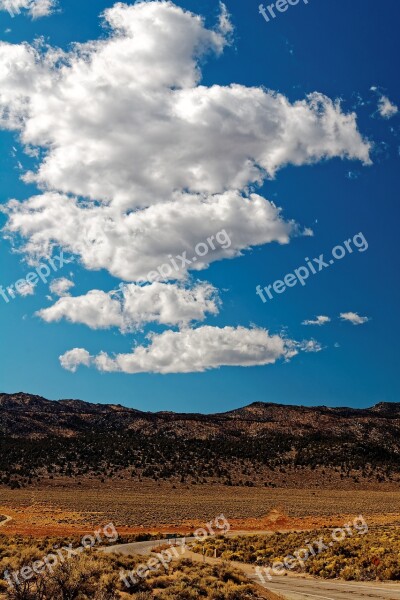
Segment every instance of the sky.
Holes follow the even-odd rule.
[[[13,0],[13,8],[0,0],[0,220],[1,230],[0,311],[0,391],[38,394],[51,399],[76,398],[92,402],[115,403],[149,411],[221,412],[258,401],[291,404],[364,407],[399,400],[398,356],[399,322],[398,182],[400,141],[397,25],[400,9],[397,0],[387,0],[381,8],[371,0],[301,0],[267,10],[268,3],[205,0],[123,3],[68,0]]]

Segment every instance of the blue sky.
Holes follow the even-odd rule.
[[[105,351],[109,357],[130,353],[134,344],[145,347],[148,332],[160,335],[167,330],[178,332],[180,327],[153,322],[122,332],[116,326],[104,329],[62,319],[46,322],[34,313],[59,301],[46,284],[38,283],[32,295],[19,296],[7,303],[0,298],[1,356],[1,391],[6,392],[26,391],[50,398],[78,398],[94,402],[115,402],[145,410],[169,410],[193,412],[221,412],[256,401],[296,404],[362,407],[400,399],[397,372],[399,325],[399,296],[398,209],[399,113],[388,118],[378,110],[385,97],[395,106],[400,102],[397,59],[399,55],[397,26],[400,9],[396,0],[388,0],[381,9],[371,0],[354,0],[350,3],[315,0],[293,6],[267,23],[259,13],[258,2],[241,3],[225,1],[234,28],[221,56],[210,53],[198,60],[203,86],[238,84],[246,88],[263,87],[286,96],[288,103],[304,100],[309,93],[318,92],[333,100],[341,98],[341,112],[357,114],[358,146],[371,142],[370,163],[338,157],[314,159],[314,164],[283,164],[273,178],[265,177],[262,185],[251,184],[251,190],[282,208],[282,219],[299,224],[289,243],[250,243],[236,258],[214,261],[204,270],[192,272],[188,287],[207,281],[217,290],[221,303],[218,314],[207,314],[201,322],[186,323],[184,330],[208,326],[216,329],[244,327],[243,336],[254,328],[296,343],[297,356],[283,355],[269,364],[253,366],[206,366],[203,372],[151,372],[117,372],[81,365],[74,371],[63,368],[58,357],[75,348],[85,349],[92,358]],[[69,51],[72,43],[102,39],[107,45],[111,33],[101,25],[100,14],[113,4],[101,1],[83,3],[73,0],[60,0],[55,14],[34,20],[24,11],[14,18],[0,11],[0,39],[14,45],[43,38],[43,44]],[[3,151],[0,156],[1,203],[5,206],[12,197],[24,202],[36,194],[45,193],[42,183],[21,181],[21,174],[37,168],[44,155],[28,156],[20,137],[24,130],[4,130],[0,132]],[[305,257],[329,256],[332,248],[362,231],[369,250],[351,253],[308,280],[305,286],[296,285],[264,304],[255,293],[256,287],[272,284],[305,263]],[[135,278],[123,276],[123,267],[83,265],[80,256],[66,251],[75,260],[56,274],[75,283],[68,293],[74,298],[94,290],[110,291]],[[17,235],[12,242],[5,232],[0,241],[2,257],[1,284],[5,288],[35,269],[26,262],[28,252],[18,253],[30,237]],[[217,1],[177,1],[174,5],[205,17],[204,31],[215,27],[221,10]],[[72,160],[71,181],[77,172],[75,189],[66,190],[62,175],[50,187],[58,193],[76,194],[76,189],[85,189],[84,177]],[[30,146],[47,151],[43,116]],[[83,96],[79,116],[85,129],[84,119],[96,121],[97,115]],[[360,326],[339,318],[339,314],[351,312],[369,319]],[[320,314],[332,319],[323,326],[302,325]],[[246,101],[241,100],[236,109],[246,132]],[[318,341],[318,352],[305,352],[303,341],[312,339]],[[0,59],[0,65],[10,63],[9,46]],[[98,178],[100,188],[109,184],[100,171]],[[11,95],[1,103],[7,108],[16,99]],[[61,210],[58,223],[61,232],[66,221]],[[129,168],[134,174],[138,164],[133,157]],[[172,357],[162,356],[161,363],[173,363]],[[54,88],[39,92],[51,98]],[[170,53],[164,61],[181,60]],[[25,124],[29,119],[23,112],[18,114]],[[2,214],[1,225],[7,225],[7,214]],[[130,119],[130,103],[123,118]],[[313,236],[300,234],[309,227]],[[20,220],[18,234],[22,233],[24,220]],[[227,158],[234,151],[226,144]],[[219,119],[225,119],[222,102]],[[12,54],[10,71],[17,62]],[[123,90],[123,75],[117,89]],[[260,121],[260,130],[270,127]],[[244,197],[249,190],[239,186]],[[91,178],[89,159],[86,175]],[[76,136],[81,134],[77,119]]]

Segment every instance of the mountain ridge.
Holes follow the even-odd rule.
[[[37,479],[71,478],[82,477],[91,479],[128,478],[132,481],[142,481],[145,477],[191,483],[222,482],[228,485],[247,485],[294,486],[313,485],[332,486],[379,484],[397,485],[400,481],[400,403],[379,403],[370,408],[314,407],[255,402],[234,410],[213,414],[142,411],[117,404],[100,404],[71,399],[53,401],[20,392],[15,394],[0,394],[0,485],[28,485]]]
[[[381,402],[366,408],[356,408],[344,406],[336,407],[330,407],[326,405],[316,405],[316,406],[284,404],[280,403],[256,401],[242,407],[221,412],[211,413],[186,413],[171,411],[145,411],[120,404],[110,403],[96,403],[85,401],[78,399],[64,398],[56,400],[51,400],[39,395],[30,394],[25,392],[8,393],[0,392],[0,409],[6,405],[7,401],[17,406],[19,400],[25,406],[32,404],[45,404],[54,408],[58,405],[89,409],[89,407],[100,409],[104,406],[104,410],[109,409],[120,410],[145,415],[152,414],[156,415],[203,416],[207,417],[216,416],[232,415],[239,412],[255,408],[265,409],[272,408],[282,408],[290,410],[328,411],[334,413],[340,413],[344,411],[352,412],[355,414],[367,413],[371,411],[380,412],[386,412],[391,409],[395,409],[400,414],[400,402]]]

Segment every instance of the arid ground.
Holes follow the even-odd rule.
[[[2,534],[30,534],[34,536],[79,534],[89,532],[107,522],[113,522],[121,535],[141,532],[188,533],[201,526],[223,513],[228,520],[233,531],[250,531],[308,529],[324,526],[341,526],[350,518],[362,514],[370,525],[400,525],[400,491],[367,491],[272,489],[217,486],[175,486],[165,483],[144,483],[127,486],[123,482],[95,487],[84,487],[60,486],[14,490],[0,487],[0,513],[12,517],[2,528]]]

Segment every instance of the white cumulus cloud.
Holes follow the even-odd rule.
[[[99,290],[92,290],[85,295],[74,297],[68,296],[60,298],[53,306],[40,310],[37,314],[47,322],[53,322],[65,319],[73,323],[84,324],[93,329],[107,329],[115,326],[124,332],[138,328],[148,323],[153,322],[164,325],[186,325],[192,321],[203,321],[207,314],[217,314],[219,302],[217,291],[213,286],[207,283],[201,283],[188,290],[175,284],[155,282],[149,285],[140,286],[135,284],[126,284],[121,286],[120,292],[106,292]]]
[[[7,230],[10,235],[20,233],[29,240],[23,248],[28,255],[50,257],[54,244],[73,254],[79,255],[84,266],[91,270],[107,269],[114,276],[127,281],[149,281],[149,273],[178,255],[184,255],[191,263],[176,261],[180,268],[169,276],[173,279],[185,279],[188,269],[199,271],[207,267],[212,262],[237,256],[243,250],[251,246],[275,242],[286,244],[296,229],[295,223],[284,221],[278,208],[257,194],[244,198],[238,192],[231,191],[206,198],[200,195],[179,194],[168,203],[155,205],[138,211],[122,214],[112,206],[80,205],[78,200],[67,196],[51,193],[35,196],[24,202],[10,201],[6,209],[9,217]],[[204,242],[214,235],[213,246],[205,256],[196,258],[196,262],[192,261],[197,243]],[[220,235],[222,243],[215,239],[217,233],[226,230],[229,240]]]
[[[348,321],[354,325],[360,325],[365,323],[369,321],[369,318],[365,316],[360,316],[358,313],[354,312],[347,312],[345,313],[341,313],[340,315],[340,319],[344,321]]]
[[[246,195],[249,184],[260,184],[287,164],[302,165],[337,156],[369,162],[369,144],[358,132],[355,115],[343,113],[338,103],[317,92],[292,104],[284,95],[257,87],[201,85],[200,59],[208,53],[220,54],[226,45],[228,28],[226,11],[216,30],[207,29],[201,18],[168,2],[139,2],[132,6],[117,4],[103,13],[111,33],[104,39],[77,45],[68,54],[51,48],[42,52],[28,44],[0,44],[0,105],[2,126],[18,131],[26,147],[46,150],[36,170],[24,174],[25,180],[42,186],[48,193],[21,203],[11,202],[5,210],[10,215],[9,232],[29,237],[25,252],[46,252],[52,244],[59,244],[77,254],[88,269],[104,268],[125,280],[134,280],[166,259],[164,255],[191,247],[199,226],[203,230],[198,238],[214,233],[223,225],[237,239],[228,255],[232,256],[245,247],[275,241],[287,241],[292,227],[278,218],[278,210],[265,199]],[[197,269],[215,259],[210,256]]]
[[[150,334],[148,345],[136,346],[131,353],[111,356],[103,352],[95,356],[90,356],[88,352],[81,348],[72,349],[59,357],[62,367],[74,372],[80,364],[87,366],[91,365],[103,372],[142,373],[178,373],[201,372],[223,366],[249,366],[273,364],[280,359],[290,359],[301,350],[312,352],[318,351],[319,347],[313,340],[300,343],[285,339],[278,335],[270,335],[268,331],[261,328],[229,327],[222,328],[209,326],[204,326],[194,329],[186,329],[176,332],[168,330],[160,334]]]
[[[109,38],[77,45],[68,55],[52,49],[44,53],[31,46],[2,43],[0,47],[1,85],[0,103],[6,111],[2,118],[6,126],[19,130],[25,144],[43,147],[47,152],[37,171],[28,173],[25,178],[48,188],[108,203],[112,201],[125,210],[170,200],[174,190],[189,190],[194,193],[216,194],[229,189],[242,189],[250,183],[260,182],[287,164],[302,165],[337,156],[369,161],[369,144],[359,135],[354,114],[343,114],[338,103],[321,94],[315,93],[292,104],[281,94],[260,88],[237,85],[208,87],[200,84],[201,74],[199,61],[205,53],[221,53],[226,43],[224,31],[207,29],[200,18],[168,2],[140,2],[132,6],[118,4],[105,11],[104,17],[111,30]]]

